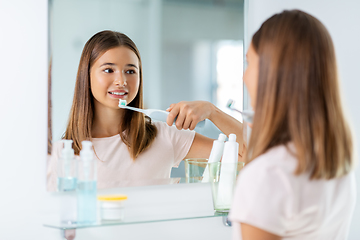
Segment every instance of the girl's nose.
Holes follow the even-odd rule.
[[[121,74],[120,74],[117,76],[116,77],[114,81],[114,84],[118,86],[122,87],[126,86],[127,82],[126,84],[126,78]]]

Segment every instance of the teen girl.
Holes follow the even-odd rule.
[[[234,239],[253,240],[301,239],[312,240],[319,239],[346,239],[355,202],[355,184],[352,169],[354,160],[352,137],[341,106],[338,77],[334,47],[328,31],[317,19],[301,11],[285,11],[268,18],[254,35],[247,53],[248,67],[244,75],[244,80],[250,95],[252,107],[255,111],[252,132],[246,156],[246,165],[239,177],[230,217],[233,223]]]

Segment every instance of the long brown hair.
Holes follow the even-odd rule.
[[[271,148],[275,146],[292,142],[295,146],[298,165],[295,174],[310,172],[310,179],[330,179],[346,175],[351,169],[353,165],[353,147],[351,133],[343,113],[339,90],[338,75],[334,47],[330,35],[322,23],[311,15],[294,9],[277,14],[266,20],[252,38],[252,44],[259,57],[259,76],[253,129],[248,148],[247,162],[251,161]]]
[[[139,61],[139,69],[140,79],[139,90],[133,101],[129,103],[129,106],[143,108],[143,89],[142,67],[140,54],[134,42],[124,34],[117,32],[108,30],[99,32],[90,38],[85,45],[81,56],[76,81],[74,96],[67,127],[63,138],[73,140],[73,146],[75,154],[79,154],[81,147],[81,140],[92,140],[91,132],[94,114],[94,99],[90,87],[90,70],[95,61],[108,50],[116,47],[123,46],[128,48],[134,52],[137,56]],[[157,130],[155,126],[151,124],[151,120],[140,113],[132,111],[125,111],[123,118],[119,126],[121,139],[129,148],[130,156],[134,159],[152,143],[156,136]]]

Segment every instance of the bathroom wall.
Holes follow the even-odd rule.
[[[14,0],[8,1],[0,0],[0,84],[0,160],[1,164],[0,171],[0,239],[8,240],[31,239],[56,239],[59,233],[53,230],[43,228],[41,219],[42,205],[46,204],[43,200],[45,196],[45,169],[47,129],[47,59],[47,0]]]
[[[353,132],[356,139],[355,147],[359,152],[360,146],[360,113],[359,108],[360,96],[359,92],[360,88],[359,69],[360,63],[359,59],[360,53],[360,33],[359,29],[360,19],[358,12],[360,8],[360,1],[352,0],[341,1],[335,0],[294,0],[290,1],[282,0],[249,0],[248,25],[248,32],[249,40],[254,32],[259,28],[262,22],[272,15],[285,9],[298,9],[303,10],[317,17],[328,29],[333,39],[337,55],[338,64],[341,80],[341,89],[344,97],[345,109],[349,117],[353,128]],[[353,221],[351,226],[349,240],[356,240],[360,239],[360,199],[358,196],[357,205],[354,214]],[[356,169],[357,187],[357,192],[360,193],[360,170],[358,166]]]

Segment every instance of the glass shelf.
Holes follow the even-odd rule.
[[[64,224],[57,220],[50,220],[45,223],[44,222],[44,226],[61,230],[67,230],[85,228],[89,228],[106,226],[123,225],[133,224],[148,223],[160,222],[169,221],[184,220],[197,219],[217,217],[227,217],[229,213],[225,212],[218,212],[214,211],[213,215],[194,217],[190,217],[172,216],[174,217],[164,215],[160,216],[156,216],[151,218],[150,217],[146,217],[128,218],[124,217],[124,220],[120,221],[99,221],[93,224]]]

